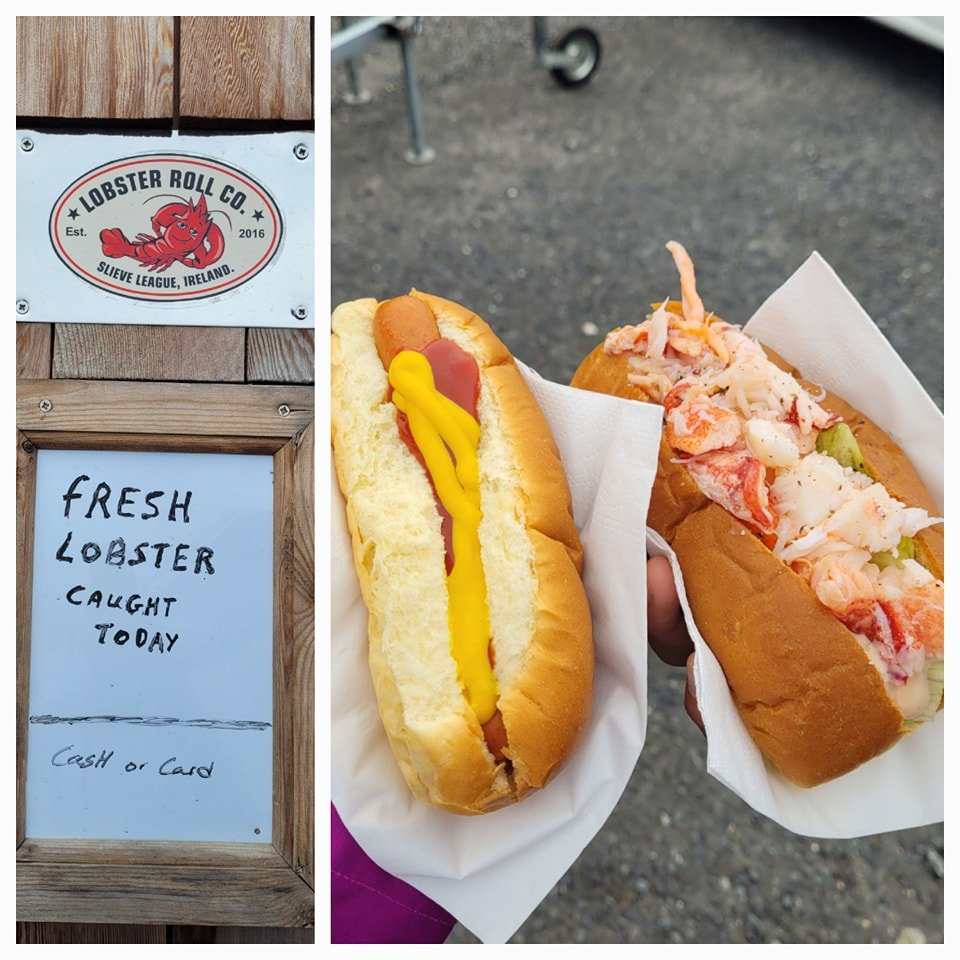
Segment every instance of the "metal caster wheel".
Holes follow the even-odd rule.
[[[599,67],[601,59],[601,47],[598,37],[592,30],[585,28],[575,28],[563,36],[553,48],[556,53],[564,57],[567,63],[550,68],[551,76],[558,85],[567,88],[580,87],[588,82]]]

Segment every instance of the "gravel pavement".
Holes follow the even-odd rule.
[[[670,238],[685,243],[697,266],[698,286],[709,310],[740,323],[816,249],[829,261],[940,406],[943,402],[943,54],[858,19],[551,18],[551,37],[580,24],[596,30],[604,47],[596,78],[579,91],[563,91],[533,62],[531,18],[427,18],[416,45],[426,133],[438,159],[424,168],[404,163],[408,134],[397,48],[384,43],[361,58],[361,76],[373,97],[364,107],[346,105],[343,69],[334,70],[332,112],[332,298],[388,297],[414,286],[461,301],[484,316],[515,354],[550,379],[567,382],[581,359],[609,327],[633,321],[649,300],[677,292],[676,273],[662,244]],[[705,743],[682,710],[683,674],[652,659],[647,743],[623,797],[603,829],[513,938],[515,942],[934,942],[943,938],[943,825],[843,842],[799,837],[764,819],[704,773]],[[458,926],[450,942],[474,942],[471,934]]]

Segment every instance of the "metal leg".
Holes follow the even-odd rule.
[[[370,102],[371,98],[370,92],[362,88],[356,61],[353,57],[344,61],[349,85],[349,89],[344,95],[344,101],[351,105],[362,105]],[[341,15],[340,20],[341,30],[349,27],[353,18]]]
[[[345,102],[351,105],[362,105],[370,102],[371,98],[370,92],[362,87],[360,81],[355,59],[345,60],[349,89],[344,95]]]
[[[399,37],[403,66],[408,115],[411,129],[411,148],[404,153],[406,161],[417,166],[432,163],[436,157],[435,151],[425,142],[420,108],[419,91],[412,45],[412,39],[408,31],[402,31]]]
[[[546,66],[547,40],[547,17],[533,17],[534,37],[534,51],[536,62],[542,66]]]
[[[359,77],[352,61],[372,43],[379,40],[395,40],[400,44],[408,115],[411,128],[411,148],[405,152],[405,159],[412,164],[421,165],[432,163],[436,153],[425,141],[420,105],[418,84],[412,46],[412,39],[420,33],[421,17],[370,17],[358,18],[340,17],[341,29],[331,37],[331,61],[333,66],[346,63],[351,90],[344,96],[349,103],[365,103],[371,96],[360,87]]]

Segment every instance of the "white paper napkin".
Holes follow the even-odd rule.
[[[767,765],[743,725],[718,662],[697,631],[682,589],[682,577],[672,551],[656,533],[648,530],[648,551],[670,557],[695,651],[695,681],[708,741],[707,770],[755,809],[789,829],[809,836],[846,838],[918,826],[943,820],[943,713],[879,757],[840,778],[812,789],[797,788]],[[816,252],[757,311],[744,330],[784,356],[808,378],[839,394],[884,428],[913,461],[942,511],[943,493],[943,416],[920,384],[827,263]]]
[[[661,408],[562,386],[544,380],[520,363],[520,368],[547,418],[565,463],[586,558],[584,580],[591,606],[596,654],[594,707],[590,725],[574,756],[550,785],[517,805],[481,817],[467,818],[438,811],[415,799],[403,780],[382,729],[367,664],[366,612],[355,576],[343,507],[335,477],[332,481],[332,758],[332,798],[346,826],[371,858],[442,905],[484,942],[503,942],[511,936],[565,872],[608,817],[621,796],[642,748],[646,727],[646,649],[645,524],[650,489],[655,471],[661,426]]]

